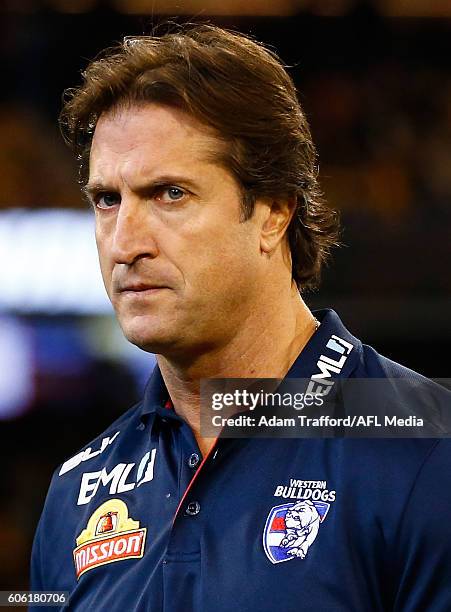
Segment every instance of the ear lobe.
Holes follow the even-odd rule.
[[[274,251],[285,235],[295,210],[296,203],[293,199],[288,200],[276,200],[270,201],[267,205],[268,207],[267,216],[262,226],[261,233],[261,250],[268,254]]]

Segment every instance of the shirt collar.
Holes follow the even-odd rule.
[[[332,373],[332,378],[346,378],[350,376],[361,358],[362,348],[361,342],[350,333],[343,324],[336,312],[330,309],[325,309],[312,312],[321,324],[308,342],[287,373],[286,378],[310,378],[318,369],[318,363],[322,355],[339,362],[344,361],[342,366],[337,373]],[[146,386],[141,414],[141,420],[151,422],[152,428],[157,418],[170,420],[180,424],[182,420],[173,409],[165,407],[169,395],[158,365],[156,365]]]
[[[175,412],[172,408],[166,406],[169,395],[160,370],[157,363],[154,369],[147,384],[145,389],[141,413],[141,421],[150,423],[152,430],[154,424],[160,420],[170,420],[179,423],[183,421]]]
[[[339,362],[343,361],[343,365],[337,373],[332,372],[332,378],[348,378],[356,368],[361,358],[362,350],[362,343],[348,331],[335,311],[330,309],[325,309],[312,312],[321,324],[312,336],[287,373],[286,378],[309,378],[318,371],[318,362],[322,355]]]

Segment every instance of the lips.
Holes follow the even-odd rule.
[[[155,290],[160,289],[167,288],[166,286],[150,284],[142,283],[134,283],[132,284],[123,286],[118,289],[119,294],[120,293],[133,292],[138,293],[142,292]]]

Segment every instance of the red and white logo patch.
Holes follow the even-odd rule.
[[[139,522],[129,518],[127,505],[121,500],[113,499],[104,503],[93,513],[88,521],[87,526],[76,539],[77,546],[73,552],[77,580],[85,572],[98,566],[125,559],[143,557],[146,535],[146,528],[139,528]]]

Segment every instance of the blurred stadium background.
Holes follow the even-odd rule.
[[[80,82],[80,69],[103,48],[127,34],[142,34],[168,17],[211,22],[248,32],[277,49],[297,82],[320,155],[322,184],[330,204],[342,211],[345,244],[325,274],[322,290],[306,299],[312,307],[334,307],[353,331],[382,352],[432,377],[449,376],[451,277],[449,272],[451,207],[451,0],[382,0],[365,3],[351,0],[47,0],[3,0],[0,9],[0,41],[3,86],[0,95],[0,428],[3,471],[0,482],[0,589],[27,588],[31,541],[53,468],[92,438],[139,397],[154,359],[124,342],[103,292],[92,233],[93,217],[78,193],[75,165],[59,136],[56,125],[62,90]]]

